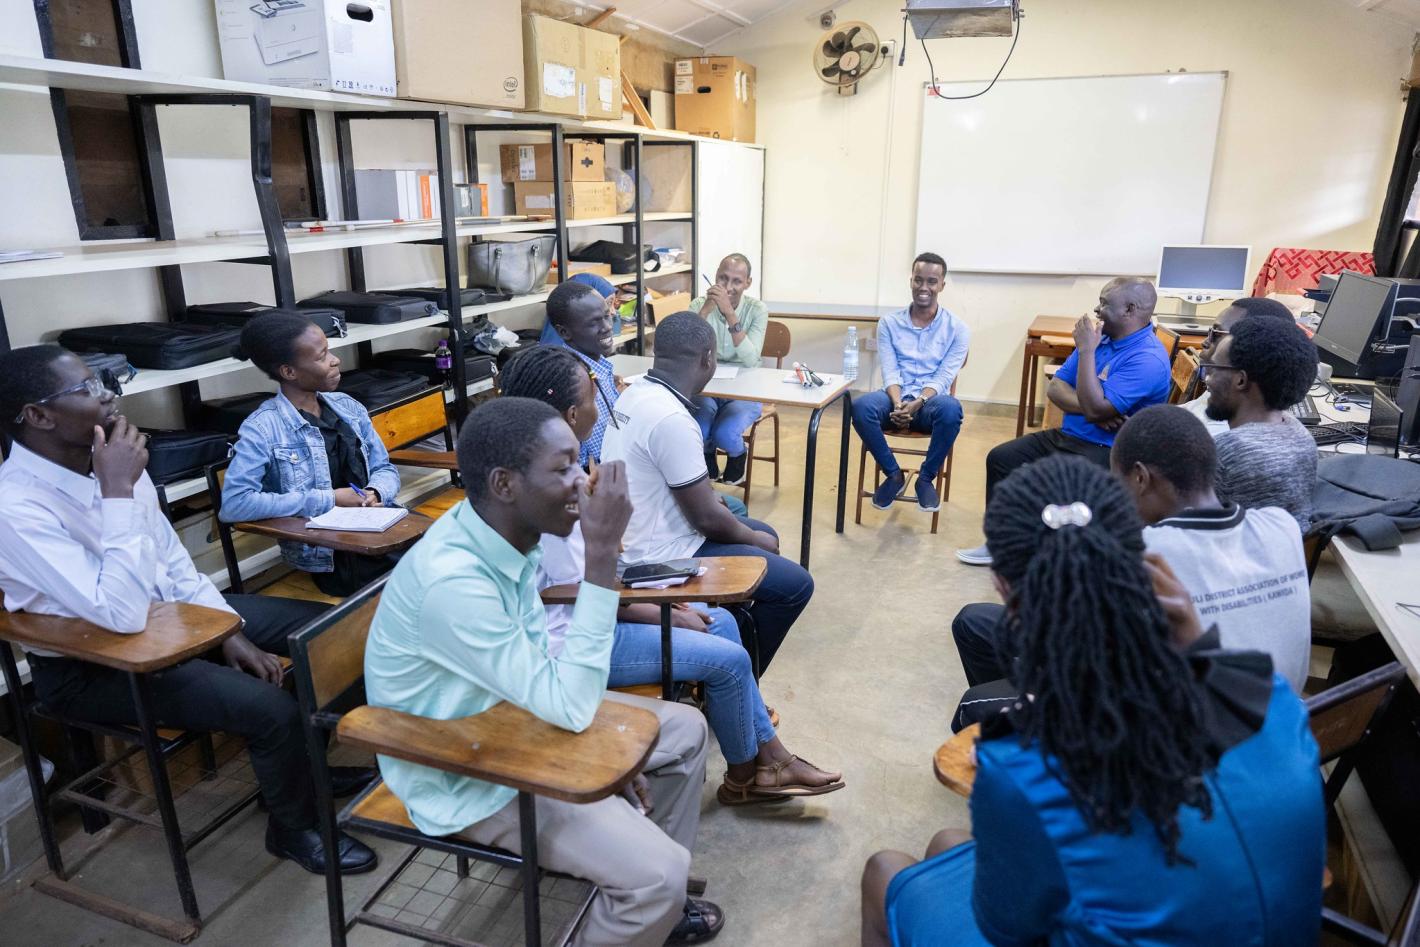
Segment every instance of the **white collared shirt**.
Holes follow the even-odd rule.
[[[16,442],[0,470],[0,585],[6,610],[81,618],[119,633],[136,633],[145,629],[150,604],[156,601],[186,602],[232,612],[209,579],[200,574],[158,504],[156,491],[146,471],[134,485],[133,498],[103,498],[96,478],[73,472],[35,454]]]

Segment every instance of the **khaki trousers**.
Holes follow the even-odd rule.
[[[536,797],[538,865],[594,883],[599,889],[573,942],[579,945],[642,945],[660,947],[682,915],[692,849],[697,831],[708,735],[703,715],[689,706],[608,692],[606,698],[652,711],[659,719],[661,733],[644,772],[650,785],[654,810],[644,817],[620,794],[584,806]],[[521,852],[517,800],[460,834],[481,843]]]

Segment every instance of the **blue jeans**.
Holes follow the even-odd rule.
[[[698,399],[699,408],[696,415],[707,451],[718,449],[733,457],[746,453],[744,435],[761,414],[763,405],[756,402],[702,397]]]
[[[691,606],[709,615],[711,622],[705,633],[677,627],[672,629],[672,674],[675,681],[703,681],[706,689],[706,714],[727,762],[734,764],[754,760],[759,748],[775,736],[734,617],[727,610],[696,605]],[[611,657],[608,687],[661,682],[660,628],[656,625],[617,623]]]
[[[814,583],[808,571],[794,561],[768,552],[755,545],[720,543],[708,540],[697,550],[697,556],[757,556],[767,561],[767,573],[754,595],[749,611],[755,623],[758,640],[761,675],[767,670],[775,654],[795,621],[807,605],[813,593]],[[768,533],[777,537],[777,533],[765,523],[746,517],[740,517],[741,521],[756,531]]]
[[[963,412],[959,402],[951,395],[939,393],[926,402],[915,414],[910,424],[911,431],[931,434],[928,449],[921,468],[921,476],[928,480],[934,479],[944,464],[962,424]],[[900,467],[886,440],[884,430],[892,410],[892,402],[885,390],[879,390],[854,398],[852,408],[853,426],[881,469],[889,476],[899,472]]]

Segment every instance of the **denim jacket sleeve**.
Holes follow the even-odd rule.
[[[397,468],[390,461],[388,452],[374,428],[368,412],[357,402],[350,398],[350,404],[353,409],[349,414],[349,419],[364,447],[368,472],[368,485],[377,490],[384,506],[396,506],[401,483]]]
[[[288,492],[267,492],[268,485],[280,489],[281,476],[273,466],[281,461],[276,452],[287,449],[278,444],[274,428],[267,417],[253,416],[243,423],[238,440],[234,448],[223,487],[220,517],[224,522],[241,522],[281,516],[317,516],[330,510],[335,505],[334,490],[321,488]]]

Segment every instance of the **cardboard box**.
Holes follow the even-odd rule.
[[[523,40],[526,107],[533,111],[599,119],[617,119],[621,117],[620,48],[617,36],[541,16],[529,15],[524,18]]]
[[[584,219],[616,216],[616,198],[615,185],[610,182],[584,182],[574,181],[563,184],[565,211],[567,219]],[[515,213],[521,215],[548,215],[554,213],[554,182],[531,181],[514,183]]]
[[[568,260],[568,267],[569,277],[581,274],[589,274],[608,278],[612,277],[611,264]],[[557,262],[554,258],[546,282],[550,285],[554,285],[560,281]]]
[[[687,310],[692,300],[690,292],[676,292],[648,299],[648,305],[652,324],[669,315]]]
[[[487,107],[521,109],[525,105],[521,19],[521,0],[480,0],[474,4],[465,0],[391,0],[398,97]]]
[[[352,4],[336,0],[215,0],[224,77],[230,80],[255,82],[288,87],[392,96],[396,94],[396,75],[390,0],[367,0]]]
[[[703,57],[695,59],[678,60],[675,65],[675,129],[714,138],[751,143],[755,140],[756,78],[755,68],[734,57]]]
[[[475,184],[454,184],[455,208],[455,216],[460,217],[489,217],[488,200],[488,191],[489,185],[485,183]]]
[[[553,152],[551,143],[539,144],[507,144],[500,146],[500,160],[502,179],[506,184],[520,181],[554,181],[552,165]],[[565,142],[563,160],[563,179],[575,181],[605,181],[604,169],[605,145],[601,142],[586,140],[574,140]]]

